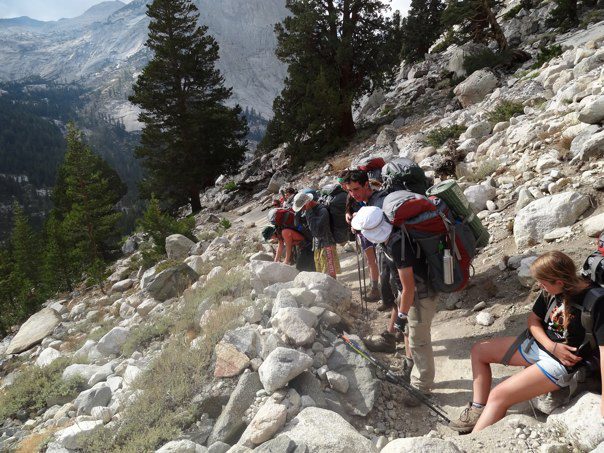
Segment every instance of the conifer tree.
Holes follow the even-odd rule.
[[[266,150],[282,140],[290,144],[290,152],[299,163],[334,151],[342,140],[350,138],[356,130],[352,114],[353,103],[364,94],[388,84],[392,79],[400,51],[400,40],[397,43],[398,15],[393,18],[385,16],[386,5],[380,0],[287,0],[286,5],[292,14],[275,27],[278,43],[276,53],[279,59],[288,65],[288,72],[283,91],[274,103],[274,117],[269,124],[266,138],[261,147]]]
[[[42,283],[44,291],[47,295],[51,295],[59,291],[71,291],[78,274],[77,264],[69,260],[70,251],[66,242],[67,236],[61,223],[58,219],[56,211],[52,211],[49,215],[45,223],[44,240],[44,251],[42,265]]]
[[[30,225],[28,220],[21,207],[16,202],[13,206],[13,227],[10,240],[11,268],[10,284],[12,288],[16,310],[20,318],[34,312],[43,299],[40,286],[40,266],[39,239]]]
[[[0,334],[7,333],[10,326],[18,321],[17,294],[18,293],[15,282],[15,275],[13,271],[13,265],[9,250],[0,246]]]
[[[443,24],[449,27],[458,26],[461,28],[455,33],[460,36],[463,41],[472,40],[478,42],[486,42],[491,39],[496,41],[500,51],[506,50],[508,46],[507,40],[499,24],[495,13],[493,9],[501,5],[501,0],[449,0],[446,8],[442,15]]]
[[[115,171],[108,166],[104,160],[92,152],[84,142],[81,134],[73,124],[68,124],[67,151],[62,165],[59,170],[58,181],[53,194],[57,208],[55,212],[61,223],[61,228],[67,242],[69,259],[80,272],[85,272],[99,280],[101,276],[105,261],[116,250],[120,235],[117,226],[122,214],[116,209],[116,205],[125,194],[127,189]]]
[[[231,95],[231,89],[225,88],[223,77],[215,67],[219,49],[216,40],[207,33],[207,27],[197,25],[199,13],[190,0],[154,0],[148,7],[147,14],[150,18],[149,35],[146,45],[154,54],[134,86],[134,93],[129,99],[143,109],[138,119],[144,124],[140,146],[136,151],[148,173],[142,185],[143,193],[148,196],[153,191],[173,209],[190,202],[194,213],[201,209],[199,197],[200,189],[211,185],[220,174],[234,172],[243,158],[246,146],[244,139],[247,133],[247,126],[240,107],[231,108],[224,105]]]
[[[442,32],[443,28],[441,21],[442,12],[444,9],[444,4],[442,0],[412,0],[408,14],[403,20],[402,29],[402,44],[401,55],[406,61],[413,62],[421,60]]]
[[[555,0],[556,6],[552,11],[549,19],[550,25],[558,26],[565,30],[567,30],[578,24],[577,0]],[[583,2],[586,3],[590,2]]]

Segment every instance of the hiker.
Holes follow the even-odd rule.
[[[528,337],[501,337],[478,342],[472,347],[471,356],[473,379],[473,395],[472,400],[457,419],[448,426],[461,433],[478,432],[503,418],[511,406],[549,392],[568,387],[574,374],[584,361],[599,353],[600,357],[604,357],[604,310],[601,304],[594,307],[592,332],[597,346],[595,351],[585,339],[586,331],[581,320],[581,310],[574,305],[582,306],[588,292],[597,285],[587,278],[577,275],[577,270],[571,258],[559,251],[550,251],[539,256],[531,266],[531,273],[542,289],[534,304],[528,319]],[[516,366],[524,366],[524,370],[506,379],[491,390],[492,377],[490,363],[505,363]],[[600,415],[604,417],[604,395],[600,404]],[[600,364],[600,371],[604,382],[604,364]]]
[[[429,394],[434,382],[435,371],[433,351],[431,341],[431,323],[436,311],[437,294],[428,284],[428,267],[424,259],[417,258],[414,245],[410,243],[408,236],[402,234],[400,229],[395,229],[387,220],[381,208],[374,206],[367,206],[360,209],[352,221],[352,226],[373,243],[378,244],[384,258],[381,262],[383,266],[382,271],[387,267],[388,271],[388,281],[382,280],[382,291],[384,295],[385,285],[392,291],[392,283],[396,284],[394,290],[400,290],[400,301],[393,303],[388,328],[388,333],[408,331],[407,357],[403,358],[402,371],[406,379],[410,379],[412,369],[415,364],[420,375],[412,382],[423,394]]]
[[[369,205],[381,207],[385,193],[373,189],[370,184],[367,172],[360,170],[352,170],[341,175],[343,188],[344,185],[349,195],[349,202],[347,207],[346,220],[350,224],[354,215],[362,206]],[[371,289],[365,296],[365,300],[369,302],[376,302],[381,299],[382,303],[377,307],[378,311],[385,311],[390,309],[394,298],[390,298],[388,294],[384,295],[380,288],[380,274],[377,257],[374,244],[361,234],[359,237],[362,250],[365,255],[368,264],[371,283]]]
[[[334,278],[341,272],[339,260],[336,248],[336,244],[331,230],[330,219],[330,214],[327,208],[319,203],[313,194],[308,192],[300,192],[294,197],[293,210],[297,213],[303,212],[303,221],[310,232],[312,236],[312,248],[314,255],[314,260],[316,271],[328,274]]]
[[[277,248],[274,258],[274,262],[281,262],[281,258],[285,249],[285,256],[283,262],[289,265],[295,265],[298,270],[303,271],[315,271],[314,260],[309,258],[309,254],[312,258],[312,245],[301,232],[295,230],[290,228],[280,228],[270,225],[261,230],[264,241],[277,241]]]
[[[281,195],[280,201],[281,205],[285,208],[291,209],[293,205],[293,200],[297,192],[296,191],[293,187],[288,187],[280,191]]]

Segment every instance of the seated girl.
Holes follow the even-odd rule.
[[[571,258],[559,251],[552,251],[539,256],[531,266],[531,273],[543,290],[537,299],[527,321],[530,334],[519,346],[508,361],[510,365],[526,367],[522,371],[506,379],[491,390],[492,377],[490,363],[502,363],[507,351],[514,343],[517,337],[501,337],[478,342],[472,347],[471,356],[473,379],[473,398],[457,420],[451,422],[449,426],[461,433],[478,432],[503,418],[510,406],[568,386],[573,374],[581,365],[583,360],[593,358],[598,351],[593,350],[588,342],[584,342],[585,330],[581,322],[581,310],[571,305],[576,304],[581,305],[586,294],[596,284],[577,275],[577,270]],[[604,357],[604,307],[595,307],[593,319],[593,331],[600,357]],[[604,396],[600,404],[600,415],[604,417]],[[600,364],[600,371],[604,377],[604,365]]]

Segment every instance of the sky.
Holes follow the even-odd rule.
[[[75,17],[80,15],[92,6],[101,2],[103,0],[0,0],[0,18],[7,18],[25,16],[35,19],[45,21],[57,20],[61,18],[68,18]],[[120,0],[125,3],[129,3],[132,0]]]
[[[25,16],[35,19],[44,21],[57,20],[61,18],[68,18],[75,17],[81,14],[93,5],[100,3],[101,0],[0,0],[0,18],[7,18]],[[391,0],[390,5],[393,10],[397,9],[401,10],[402,15],[405,15],[411,0]],[[121,0],[125,3],[129,3],[132,0]]]

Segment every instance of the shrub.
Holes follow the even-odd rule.
[[[229,229],[232,225],[232,224],[228,219],[224,218],[222,218],[219,223],[219,227],[220,227],[225,230]]]
[[[523,5],[522,4],[518,4],[512,8],[503,15],[504,20],[510,20],[514,18],[520,11],[523,7]]]
[[[510,101],[503,101],[499,103],[493,111],[489,113],[488,118],[489,121],[494,124],[507,121],[511,118],[517,114],[522,114],[524,111],[524,107],[521,103]]]
[[[539,54],[537,56],[535,63],[531,66],[533,69],[537,69],[541,67],[545,63],[554,58],[562,54],[562,47],[559,45],[554,45],[547,47],[542,47]]]
[[[237,183],[234,181],[230,181],[226,183],[223,188],[224,188],[225,192],[231,192],[237,190]]]
[[[143,216],[138,222],[138,228],[142,231],[148,233],[153,242],[152,252],[162,255],[166,253],[165,248],[165,238],[172,234],[181,234],[195,241],[195,237],[191,233],[195,222],[194,218],[186,218],[179,221],[169,215],[162,212],[160,208],[159,201],[152,195],[149,205]],[[151,250],[141,250],[143,256]]]
[[[0,421],[15,416],[18,411],[24,410],[30,413],[34,413],[49,406],[57,401],[73,399],[82,389],[83,380],[79,377],[64,381],[62,377],[62,371],[72,362],[66,358],[59,358],[47,367],[27,366],[17,375],[13,384],[4,389],[0,396]]]
[[[169,333],[171,328],[174,324],[174,320],[170,316],[166,316],[150,324],[146,324],[138,325],[131,330],[126,341],[122,347],[122,354],[126,357],[130,357],[137,349],[145,347],[155,340],[160,340],[166,337]]]
[[[429,132],[426,138],[426,143],[437,148],[443,145],[447,140],[452,139],[457,139],[466,129],[466,125],[453,125],[446,127],[439,127],[434,129]]]
[[[487,68],[485,67],[492,68],[502,65],[508,65],[512,62],[513,56],[511,51],[507,50],[500,52],[494,52],[487,48],[473,55],[466,57],[463,64],[467,74],[470,74],[480,69]]]

